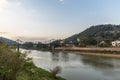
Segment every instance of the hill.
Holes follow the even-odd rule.
[[[11,45],[15,43],[16,42],[7,38],[1,37],[0,36],[0,41],[2,41],[9,45]]]
[[[92,26],[84,31],[78,34],[76,34],[64,40],[67,42],[73,41],[71,42],[76,43],[77,42],[77,38],[79,38],[82,43],[86,44],[91,45],[91,44],[96,45],[98,41],[100,41],[98,42],[105,40],[103,41],[109,40],[110,41],[115,40],[119,40],[120,38],[120,25],[104,24],[106,25],[100,25]]]

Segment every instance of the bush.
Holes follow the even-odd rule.
[[[61,67],[60,66],[56,66],[53,70],[50,70],[53,78],[56,78],[56,75],[60,73],[61,73]]]

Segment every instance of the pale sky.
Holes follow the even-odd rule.
[[[22,40],[37,41],[44,41],[50,39],[62,39],[70,36],[80,32],[93,25],[104,24],[108,23],[109,24],[119,24],[120,22],[120,0],[0,0],[0,35],[4,37],[8,37],[8,38],[16,40],[18,38]],[[1,34],[1,32],[6,32],[3,34]]]

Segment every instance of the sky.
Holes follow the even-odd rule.
[[[79,33],[83,31],[93,25],[106,24],[119,24],[120,18],[120,4],[119,6],[120,0],[0,0],[0,36],[9,38],[14,40],[19,39],[26,41],[46,41],[52,39],[63,39],[75,34]]]

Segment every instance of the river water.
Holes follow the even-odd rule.
[[[55,53],[50,52],[46,52],[34,50],[29,50],[21,49],[21,52],[25,53],[30,57],[32,58],[35,65],[42,68],[47,70],[49,71],[57,66],[60,66],[62,68],[62,72],[57,76],[60,76],[66,79],[67,80],[120,80],[120,59],[111,58],[107,58],[91,56],[77,54],[74,52],[53,52]]]

